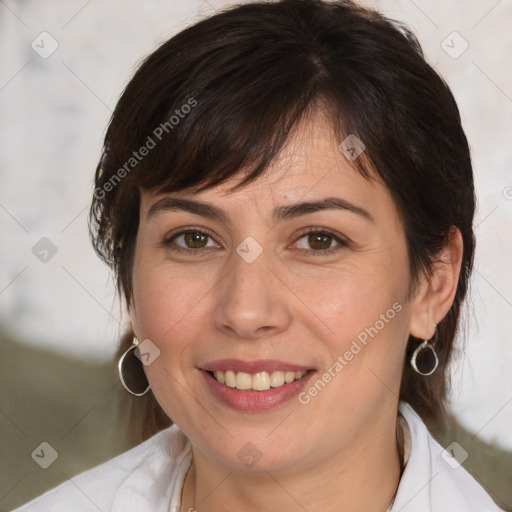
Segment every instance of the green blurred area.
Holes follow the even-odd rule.
[[[126,423],[127,413],[121,409],[119,397],[123,391],[111,364],[92,364],[19,343],[0,335],[0,427],[1,431],[0,512],[8,512],[76,474],[95,466],[130,448]],[[487,490],[499,505],[512,512],[512,453],[486,443],[462,428],[453,420],[447,427],[429,425],[435,437],[445,447],[456,441],[470,454],[463,465]],[[58,457],[50,467],[43,469],[35,462],[31,455],[42,442],[47,442],[57,451]]]
[[[126,426],[122,425],[119,403],[120,386],[111,365],[88,363],[48,351],[17,343],[0,336],[1,349],[0,366],[0,427],[1,431],[0,512],[7,512],[84,470],[94,466],[130,448],[126,434]],[[42,469],[30,455],[43,442],[47,442],[58,452],[58,459],[46,469]]]

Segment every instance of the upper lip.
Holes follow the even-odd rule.
[[[277,360],[261,360],[245,361],[237,359],[223,359],[210,362],[204,365],[202,368],[207,371],[215,371],[220,370],[225,371],[230,370],[240,372],[251,373],[268,372],[281,370],[282,371],[291,371],[295,372],[302,371],[307,371],[311,369],[307,367]]]

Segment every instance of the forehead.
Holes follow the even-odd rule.
[[[278,156],[262,174],[249,183],[235,191],[231,190],[244,176],[243,171],[220,185],[198,193],[190,190],[161,194],[153,192],[142,191],[141,211],[146,211],[161,198],[167,196],[200,198],[211,203],[223,204],[226,208],[240,209],[241,213],[248,209],[250,205],[257,205],[260,214],[262,209],[273,207],[277,204],[339,196],[353,203],[364,205],[368,210],[371,204],[378,214],[388,209],[394,210],[394,205],[387,189],[380,178],[373,171],[370,178],[364,177],[346,157],[340,149],[341,142],[336,137],[331,126],[324,116],[316,115],[309,120],[298,124]]]

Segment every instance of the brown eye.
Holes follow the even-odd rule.
[[[198,230],[186,230],[175,234],[163,242],[163,245],[174,251],[187,251],[190,253],[194,251],[198,252],[202,249],[209,249],[218,247],[213,240],[213,238],[206,232]]]
[[[205,247],[207,242],[208,236],[200,232],[188,232],[183,235],[184,242],[188,248],[201,248]]]
[[[347,242],[335,235],[324,231],[310,231],[300,236],[296,243],[298,248],[301,250],[309,252],[314,255],[330,254],[338,251],[347,246]]]
[[[332,236],[327,235],[323,234],[310,234],[308,237],[308,242],[311,248],[318,250],[324,250],[329,249],[332,241]]]

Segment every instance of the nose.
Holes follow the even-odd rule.
[[[231,258],[229,271],[221,281],[216,290],[216,304],[213,315],[214,326],[225,334],[235,339],[256,340],[262,337],[269,337],[284,331],[290,326],[291,319],[289,291],[280,279],[276,277],[276,271],[269,268],[265,250],[254,262],[248,263],[234,252]]]

